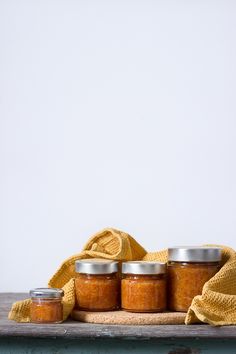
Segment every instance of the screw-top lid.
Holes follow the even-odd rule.
[[[103,259],[99,259],[93,258],[95,259],[85,259],[77,260],[75,263],[75,270],[77,273],[92,274],[109,274],[114,273],[118,271],[118,262],[110,260]]]
[[[64,292],[62,289],[54,288],[36,288],[31,290],[30,289],[29,295],[30,293],[31,298],[42,298],[40,299],[47,298],[60,298],[64,296]]]
[[[168,261],[185,262],[217,262],[221,261],[222,253],[222,249],[218,247],[200,247],[188,246],[185,246],[181,247],[177,247],[169,248],[168,251]]]
[[[146,261],[131,261],[129,262],[124,262],[122,265],[122,273],[125,274],[152,275],[164,274],[166,271],[166,263],[163,263],[151,261],[150,262]]]

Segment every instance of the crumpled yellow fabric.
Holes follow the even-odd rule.
[[[133,260],[156,261],[167,262],[167,250],[156,252],[147,253],[145,249],[134,240],[129,234],[112,228],[108,228],[99,232],[89,239],[82,252],[71,257],[64,261],[60,267],[49,281],[48,287],[63,288],[65,294],[63,298],[63,319],[65,320],[70,314],[73,309],[75,303],[74,284],[74,279],[75,275],[74,264],[76,260],[86,258],[103,258],[124,261]],[[227,325],[236,324],[236,253],[232,248],[221,246],[223,250],[222,266],[219,272],[205,284],[201,295],[195,297],[186,315],[185,323],[190,324],[198,322],[204,322],[213,325]],[[8,316],[9,319],[19,322],[29,322],[30,318],[29,314],[30,298],[13,304]]]

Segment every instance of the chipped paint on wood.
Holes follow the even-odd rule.
[[[181,347],[183,348],[176,348],[168,352],[168,354],[199,354],[202,352],[198,349],[192,349],[188,347],[187,349],[187,347],[185,348]]]
[[[10,338],[0,338],[0,354],[83,354],[135,354],[236,354],[236,340],[228,340],[224,341],[220,340],[209,340],[205,339],[199,340],[195,339],[191,340],[159,340],[155,339],[147,340],[133,340],[103,339],[87,340],[57,339],[21,338],[8,337]]]

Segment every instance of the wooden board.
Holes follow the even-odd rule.
[[[196,325],[137,325],[139,326],[125,325],[99,324],[86,323],[70,320],[66,321],[61,324],[47,325],[39,325],[31,323],[17,323],[7,319],[7,315],[10,309],[12,302],[23,299],[28,297],[28,294],[20,293],[0,293],[0,341],[9,338],[8,346],[15,337],[17,342],[19,337],[28,339],[31,338],[38,339],[36,338],[50,339],[54,340],[60,338],[65,340],[100,339],[125,339],[126,343],[131,338],[134,340],[158,340],[183,338],[195,340],[197,338],[199,343],[200,338],[205,340],[216,339],[234,339],[236,344],[236,326],[228,326],[214,327],[202,324]],[[4,354],[9,352],[3,351]],[[18,351],[17,354],[22,352]]]
[[[71,317],[75,320],[90,323],[104,324],[135,325],[155,325],[180,324],[184,324],[186,313],[178,312],[149,313],[134,313],[123,311],[96,312],[92,312],[84,311],[74,310]]]
[[[47,325],[39,325],[31,323],[18,323],[7,320],[7,315],[10,309],[12,302],[22,299],[27,298],[28,294],[10,293],[2,293],[0,296],[0,354],[52,354],[56,353],[65,354],[76,354],[80,353],[89,354],[99,354],[103,353],[120,354],[150,354],[154,353],[163,354],[231,354],[236,353],[236,326],[232,326],[212,327],[208,325],[141,325],[98,324],[92,323],[86,323],[70,320],[66,321],[61,324]]]

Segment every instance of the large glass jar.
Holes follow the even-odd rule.
[[[193,299],[196,295],[201,295],[204,284],[217,273],[220,268],[221,252],[221,248],[205,247],[176,247],[168,249],[168,309],[175,311],[181,311],[186,312],[190,306]]]
[[[120,281],[117,273],[118,271],[118,263],[110,260],[98,259],[85,259],[76,261],[75,265],[76,273],[75,285],[76,299],[76,307],[82,310],[93,311],[107,311],[119,309],[120,299]]]
[[[132,312],[160,312],[166,310],[166,266],[164,263],[152,262],[137,262],[126,262],[122,264],[121,300],[121,305],[124,310]]]
[[[63,319],[63,311],[62,298],[65,292],[61,289],[51,288],[37,288],[30,291],[31,300],[30,311],[30,316],[31,322],[38,323],[61,323]]]

